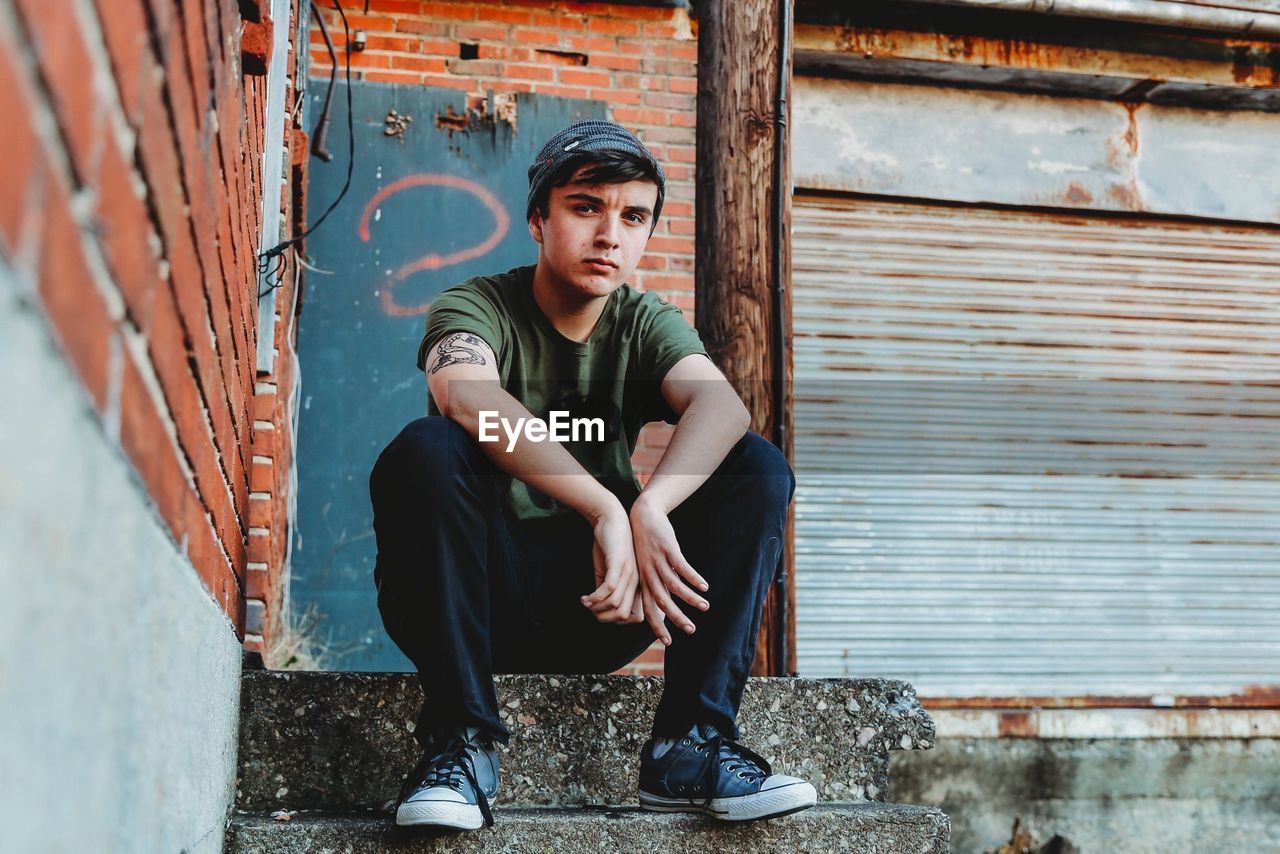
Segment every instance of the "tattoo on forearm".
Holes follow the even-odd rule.
[[[457,333],[448,337],[438,348],[439,356],[430,368],[430,373],[434,374],[444,367],[460,364],[487,365],[482,349],[483,343],[481,339],[471,333]]]

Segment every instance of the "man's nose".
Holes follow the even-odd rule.
[[[616,219],[612,217],[604,217],[603,221],[597,231],[596,242],[601,245],[612,247],[616,247],[619,243],[619,234],[620,226]]]

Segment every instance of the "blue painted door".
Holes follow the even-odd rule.
[[[297,328],[301,394],[297,442],[297,517],[293,533],[289,595],[294,614],[314,613],[312,632],[332,650],[325,666],[337,670],[413,670],[412,665],[386,636],[377,610],[372,573],[375,559],[367,476],[379,452],[406,422],[426,414],[426,382],[414,363],[431,297],[470,276],[506,270],[536,260],[536,248],[524,221],[528,166],[550,135],[579,118],[604,118],[604,104],[523,94],[498,117],[466,118],[465,95],[455,90],[356,82],[352,88],[355,152],[350,192],[309,241],[306,253],[323,273],[309,272]],[[308,221],[315,221],[341,190],[347,167],[346,95],[341,83],[335,92],[329,164],[312,159],[307,197]],[[308,107],[315,116],[327,82],[316,79]]]

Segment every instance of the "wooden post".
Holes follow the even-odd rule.
[[[790,461],[794,459],[789,398],[779,409],[774,394],[789,394],[791,372],[790,321],[790,230],[789,97],[780,123],[778,113],[783,15],[791,16],[791,0],[704,0],[698,3],[698,81],[697,98],[695,312],[697,328],[714,361],[737,390],[752,414],[752,429],[779,445]],[[766,601],[753,672],[757,675],[784,675],[795,670],[794,607],[794,514],[790,514],[783,552],[784,588],[774,587]],[[779,165],[785,191],[781,195],[781,235],[774,232]],[[777,315],[775,248],[781,257],[781,319]]]

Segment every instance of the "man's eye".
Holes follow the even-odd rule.
[[[594,205],[583,203],[576,206],[575,210],[581,211],[594,210]]]
[[[637,224],[643,224],[644,220],[644,216],[637,213],[627,215],[631,217],[633,222]]]

